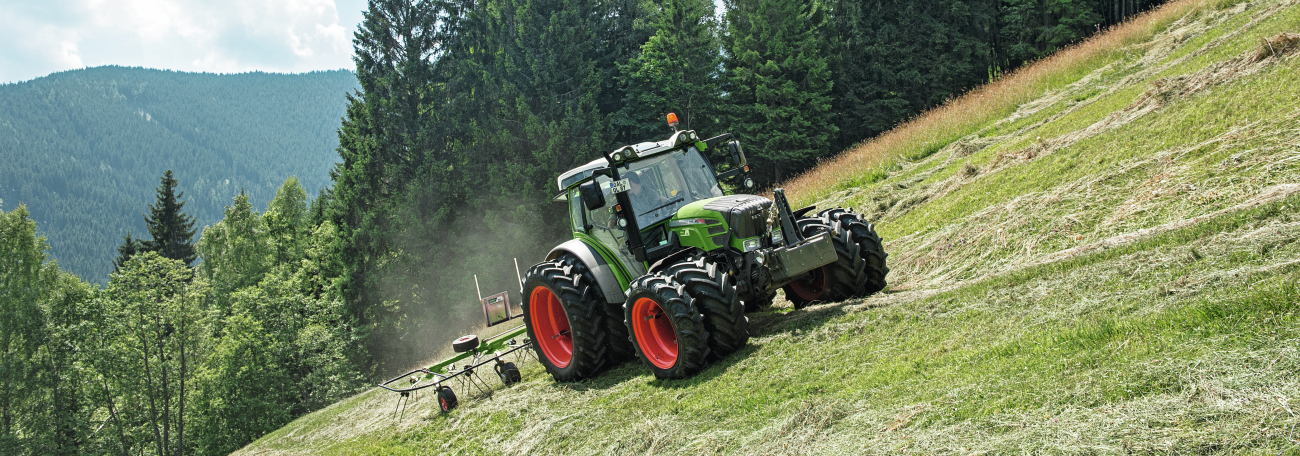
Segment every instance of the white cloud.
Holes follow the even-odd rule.
[[[90,66],[111,65],[138,66],[186,71],[237,72],[257,70],[273,72],[296,72],[353,67],[351,39],[366,0],[37,0],[0,0],[0,79],[0,83],[27,80],[53,72]]]

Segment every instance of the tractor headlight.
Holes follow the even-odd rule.
[[[626,228],[627,224],[627,223],[626,219],[620,217],[620,218],[617,219],[617,222],[620,228]]]
[[[743,241],[743,248],[745,252],[755,251],[761,247],[761,238],[751,238]]]
[[[771,240],[773,245],[783,245],[784,241],[783,234],[782,230],[780,228],[776,228],[771,231]]]

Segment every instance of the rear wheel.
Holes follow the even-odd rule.
[[[695,373],[704,366],[709,352],[707,341],[709,334],[704,325],[704,317],[697,308],[694,299],[685,292],[685,286],[672,276],[659,271],[650,273],[632,282],[628,299],[625,305],[625,319],[636,353],[651,369],[658,379],[669,379],[684,378]]]
[[[607,339],[603,296],[584,266],[575,259],[563,256],[552,261],[540,263],[529,269],[524,286],[523,313],[529,337],[535,342],[533,346],[541,363],[556,380],[562,382],[575,381],[597,375],[606,365]]]

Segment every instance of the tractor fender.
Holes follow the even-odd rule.
[[[679,250],[659,260],[655,263],[647,270],[647,274],[655,272],[672,265],[676,264],[679,260],[688,256],[694,253],[703,253],[700,249],[692,247]]]
[[[600,254],[590,246],[578,239],[572,239],[561,244],[552,249],[545,258],[546,262],[553,260],[562,253],[572,254],[585,264],[596,280],[602,291],[607,302],[620,304],[626,301],[626,297],[611,267]]]

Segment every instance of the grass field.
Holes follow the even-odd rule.
[[[394,414],[396,395],[374,389],[298,420],[240,451],[245,454],[423,454],[433,451],[498,454],[810,454],[1195,453],[1300,454],[1300,124],[1300,0],[1225,1],[1182,0],[1156,11],[926,114],[786,185],[797,203],[857,208],[876,223],[890,253],[890,288],[874,297],[795,310],[779,300],[772,311],[751,315],[751,345],[687,381],[657,381],[641,364],[628,363],[587,382],[557,385],[533,360],[523,364],[524,383],[483,393],[458,387],[463,405],[450,414],[439,414],[432,395],[418,396],[403,413]]]

